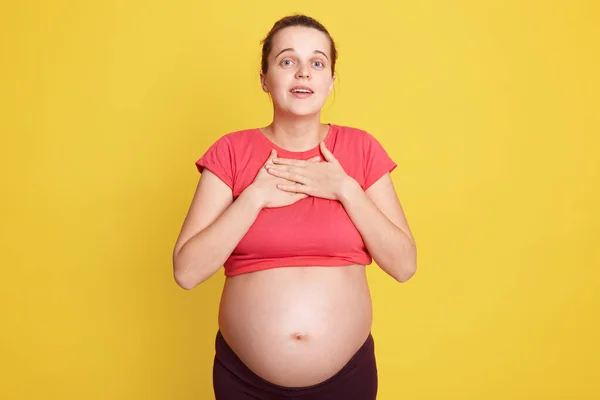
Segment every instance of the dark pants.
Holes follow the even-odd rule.
[[[242,362],[228,345],[219,331],[217,334],[215,347],[216,351],[213,368],[213,383],[216,400],[277,400],[281,399],[316,400],[376,400],[378,385],[378,379],[373,337],[371,333],[362,346],[342,369],[330,378],[316,385],[298,388],[290,388],[273,384],[258,376],[247,367]]]

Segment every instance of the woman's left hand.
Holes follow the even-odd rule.
[[[310,162],[313,160],[298,160],[279,158],[272,159],[273,164],[266,166],[268,173],[297,183],[294,184],[276,186],[281,190],[297,193],[304,193],[310,196],[318,197],[333,200],[340,200],[344,193],[353,185],[357,185],[356,181],[347,175],[343,168],[334,156],[327,148],[322,141],[320,145],[321,152],[325,158],[325,162]]]

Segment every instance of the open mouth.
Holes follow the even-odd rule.
[[[294,93],[302,93],[311,94],[314,93],[310,90],[306,89],[292,89],[291,92]]]
[[[314,93],[310,88],[304,87],[295,87],[290,90],[290,93],[294,96],[298,98],[305,98],[313,94]]]

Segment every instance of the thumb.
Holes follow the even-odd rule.
[[[273,164],[272,162],[273,158],[277,157],[277,153],[275,149],[272,149],[270,153],[268,158],[261,168],[261,169],[265,169],[265,170],[272,166]]]
[[[320,156],[316,156],[307,160],[309,162],[318,162],[322,159],[321,158]]]
[[[331,162],[337,162],[336,158],[334,156],[331,152],[326,146],[323,140],[320,144],[321,153],[322,153],[326,161]]]
[[[271,160],[272,162],[272,159],[277,157],[277,151],[274,149],[272,149],[269,155],[267,162],[268,164]]]

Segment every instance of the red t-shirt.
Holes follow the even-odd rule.
[[[339,201],[309,197],[288,206],[262,209],[252,226],[236,247],[224,265],[226,277],[272,268],[291,266],[337,266],[357,264],[368,265],[373,261],[360,234]],[[258,172],[268,159],[272,149],[277,149],[277,157],[304,160],[320,155],[323,160],[319,147],[303,152],[291,152],[277,146],[257,128],[228,133],[216,141],[195,164],[200,174],[206,167],[232,189],[234,200],[253,182]],[[324,140],[325,144],[347,173],[365,190],[387,173],[393,171],[397,166],[377,140],[365,130],[329,124],[330,128]]]

